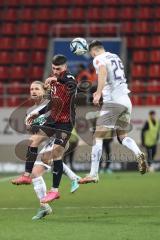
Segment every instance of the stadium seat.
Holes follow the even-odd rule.
[[[120,0],[119,2],[121,5],[126,6],[126,5],[132,7],[135,5],[136,5],[136,1],[132,0],[124,1],[126,0]]]
[[[21,66],[13,66],[11,69],[11,79],[21,80],[26,78],[26,71],[25,67]]]
[[[147,92],[152,93],[159,93],[160,91],[160,81],[156,80],[151,80],[147,83],[146,90]]]
[[[116,25],[110,24],[112,25],[107,24],[109,25],[106,24],[105,26],[99,26],[95,24],[90,24],[88,30],[90,36],[94,36],[96,37],[97,35],[103,37],[105,36],[110,37],[114,37],[118,35],[118,32],[119,30]]]
[[[15,9],[9,8],[7,9],[5,10],[7,11],[3,11],[1,16],[1,20],[5,21],[6,22],[16,22],[18,18],[19,10],[20,9]]]
[[[55,26],[54,28],[54,25],[52,29],[51,27],[52,36],[59,37],[64,37],[71,36],[70,37],[72,36],[72,32],[70,36],[70,33],[70,27],[68,26],[64,26],[63,24],[61,25]],[[72,25],[71,31],[71,33],[73,28],[77,30],[78,27],[76,27]]]
[[[31,23],[21,23],[17,25],[18,29],[17,31],[18,35],[23,36],[29,36],[33,34],[33,24]]]
[[[54,4],[55,6],[55,0],[53,4],[53,0],[44,0],[46,1],[42,0],[37,0],[37,2],[38,6],[43,7],[50,7]]]
[[[100,27],[95,24],[89,24],[88,33],[89,31],[89,36],[95,36],[100,35],[101,37],[100,31]]]
[[[84,15],[86,15],[84,9],[82,8],[72,8],[70,20],[71,18],[71,21],[77,21],[84,22],[86,16]]]
[[[152,78],[157,79],[155,78],[160,79],[160,65],[158,64],[153,64],[149,66],[149,77]]]
[[[155,25],[154,23],[152,29],[153,32],[151,33],[156,34],[160,34],[160,21],[156,21]]]
[[[5,37],[7,38],[3,37],[1,40],[0,46],[0,50],[6,50],[7,51],[8,50],[9,51],[14,49],[14,44],[15,42],[13,38],[9,38]]]
[[[50,21],[52,19],[53,11],[52,9],[46,8],[40,8],[39,11],[36,12],[35,19],[39,21],[44,21],[42,22],[46,21]]]
[[[150,53],[150,61],[153,63],[160,63],[160,51],[158,50],[152,50]]]
[[[133,51],[133,62],[136,63],[145,63],[149,62],[149,52],[148,51],[144,51],[138,50],[140,51]]]
[[[85,36],[86,30],[84,26],[78,24],[74,24],[74,25],[71,26],[73,27],[67,26],[62,26],[64,25],[58,26],[56,26],[58,27],[54,29],[54,35],[57,37],[74,37]]]
[[[49,30],[50,28],[48,23],[42,22],[38,22],[38,23],[34,25],[34,34],[35,32],[36,36],[38,36],[42,35],[43,37],[43,35],[48,36],[49,36]]]
[[[40,51],[33,51],[31,56],[32,62],[34,65],[37,64],[44,64],[46,59],[46,56],[44,52]]]
[[[116,37],[118,35],[119,31],[119,27],[116,26],[118,25],[110,25],[108,24],[107,26],[107,24],[103,27],[101,27],[100,32],[102,36],[112,37]]]
[[[149,5],[147,6],[153,5],[153,1],[147,0],[137,0],[137,3],[140,7],[140,5],[142,6],[146,6]],[[154,0],[154,1],[155,1],[156,0]]]
[[[16,44],[15,48],[19,50],[30,50],[31,48],[31,38],[27,37],[29,38],[25,37],[19,37],[18,39],[17,37]]]
[[[145,99],[145,105],[157,105],[157,96],[156,96],[152,94],[153,95],[148,95]]]
[[[1,34],[4,36],[15,36],[16,34],[17,25],[13,23],[4,23],[2,26]]]
[[[147,76],[146,66],[142,65],[138,64],[140,65],[137,64],[136,66],[135,64],[131,66],[132,70],[131,71],[131,77],[137,79],[142,78],[146,78]]]
[[[118,20],[118,11],[120,11],[115,8],[111,7],[105,7],[101,12],[100,10],[100,15],[102,19],[103,17],[103,21],[109,21],[114,22]]]
[[[22,1],[22,3],[25,8],[28,7],[37,7],[38,3],[37,5],[37,1],[29,0],[25,1]],[[46,1],[48,0],[44,0]]]
[[[61,1],[57,0],[53,2],[55,3],[54,4],[57,6],[68,6],[68,2],[69,4],[68,0],[59,0]],[[72,1],[70,1],[70,4],[72,4]],[[76,2],[76,4],[77,4],[77,3]]]
[[[3,85],[0,81],[0,91],[1,97],[3,95],[4,91],[4,83]]]
[[[1,1],[0,2],[0,7],[4,7],[5,3],[5,1],[3,0]]]
[[[93,7],[95,8],[89,8],[87,12],[87,19],[90,21],[99,21],[97,22],[101,21],[100,22],[103,20],[102,9],[98,8]]]
[[[128,22],[130,21],[126,22],[123,22],[121,25],[121,33],[124,35],[134,35],[134,26],[135,26],[133,22]]]
[[[119,12],[119,17],[120,21],[133,21],[135,19],[136,15],[136,9],[135,8],[127,7],[123,7],[123,10]]]
[[[103,2],[104,6],[108,6],[119,7],[120,2],[119,0],[117,3],[117,0],[111,0],[113,1],[109,0],[103,0]],[[117,4],[118,2],[119,4]],[[90,0],[90,1],[91,1],[92,0]]]
[[[16,94],[14,95],[19,94],[25,94],[26,92],[26,87],[22,87],[24,86],[20,83],[18,82],[12,82],[12,84],[9,84],[7,87],[7,93],[10,94]]]
[[[90,0],[89,3],[89,5],[94,6],[95,8],[95,6],[99,7],[103,7],[104,6],[104,2],[103,1],[95,0]]]
[[[20,2],[18,1],[20,0],[7,0],[7,3],[9,7],[19,7]]]
[[[160,105],[160,96],[157,96],[156,98],[156,102],[159,107]]]
[[[53,12],[55,13],[50,16],[52,16],[52,20],[55,21],[61,21],[66,22],[66,18],[68,20],[69,15],[68,14],[68,8],[57,8],[55,12]]]
[[[153,36],[151,39],[151,47],[154,48],[159,49],[160,47],[160,36]]]
[[[153,18],[153,9],[149,7],[140,7],[137,12],[137,14],[136,18],[139,20],[149,20]]]
[[[47,50],[48,44],[48,37],[37,37],[33,39],[32,44],[32,48],[36,50]]]
[[[143,97],[138,95],[132,95],[131,97],[131,101],[133,105],[139,105],[137,106],[143,105],[144,101],[143,102]]]
[[[131,92],[136,93],[141,93],[145,92],[145,86],[143,81],[137,80],[132,80],[131,83],[130,87],[131,91]]]
[[[138,34],[142,35],[143,34],[150,34],[151,32],[151,27],[152,27],[150,22],[148,22],[142,21],[141,23],[141,21],[136,23],[135,24],[135,33]]]
[[[150,45],[150,38],[147,36],[136,36],[133,40],[133,47],[139,49],[137,48],[142,49],[148,49]]]
[[[154,8],[153,12],[154,10],[154,19],[155,19],[157,20],[155,21],[160,20],[160,8],[159,7],[155,8]]]
[[[86,7],[88,4],[88,2],[83,0],[76,0],[76,2],[74,4],[77,6]],[[59,2],[61,1],[56,0]]]
[[[35,16],[37,12],[37,9],[35,8],[31,9],[33,8],[24,8],[23,10],[22,8],[19,16],[19,19],[23,21],[34,21]]]
[[[4,98],[0,97],[0,107],[4,107],[5,106],[4,102],[5,102]]]
[[[86,28],[83,26],[81,26],[77,24],[78,25],[74,24],[76,25],[72,25],[71,29],[70,27],[68,32],[69,34],[69,36],[77,37],[82,36],[82,37],[86,35]]]
[[[11,60],[12,53],[11,53],[7,51],[8,52],[4,51],[1,51],[0,56],[0,65],[7,65],[12,63],[12,58]]]
[[[42,80],[43,76],[43,68],[38,66],[32,66],[29,70],[29,79],[32,80]]]
[[[28,52],[26,51],[16,51],[15,55],[14,53],[13,56],[13,64],[17,64],[21,65],[25,64],[29,64],[30,60],[30,57]]]
[[[10,74],[9,74],[10,72],[10,68],[5,66],[0,66],[0,81],[4,81],[9,80]]]
[[[132,47],[133,49],[134,39],[132,36],[126,36],[126,47],[131,49]]]
[[[18,106],[22,104],[22,99],[19,97],[15,96],[11,96],[6,99],[6,103],[7,107],[14,107]]]

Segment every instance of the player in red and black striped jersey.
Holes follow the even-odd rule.
[[[53,185],[51,189],[46,196],[42,199],[42,203],[46,203],[51,201],[60,197],[58,190],[63,170],[62,158],[65,151],[65,147],[70,137],[73,128],[75,116],[74,102],[76,91],[76,81],[73,75],[68,72],[67,67],[67,60],[65,56],[61,55],[57,55],[53,57],[52,64],[52,75],[47,79],[45,83],[47,88],[49,85],[49,94],[50,100],[48,104],[36,114],[32,115],[28,120],[28,124],[32,123],[34,118],[37,118],[37,116],[45,113],[46,112],[51,111],[50,115],[46,119],[45,123],[41,126],[33,125],[31,126],[37,128],[37,134],[33,136],[32,141],[32,146],[37,146],[48,137],[53,137],[53,141],[50,141],[50,144],[46,146],[41,150],[40,154],[42,155],[41,160],[45,163],[50,164],[53,160]]]
[[[47,85],[50,85],[50,101],[47,106],[46,106],[40,111],[39,112],[40,115],[49,110],[51,111],[50,117],[48,119],[46,125],[49,123],[65,124],[71,125],[71,128],[74,124],[75,118],[75,108],[74,103],[76,91],[76,82],[74,76],[69,73],[70,72],[64,71],[59,77],[53,76],[47,79],[46,82]]]

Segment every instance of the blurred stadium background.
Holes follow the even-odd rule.
[[[140,145],[140,132],[150,110],[155,110],[160,117],[160,111],[159,107],[160,101],[160,0],[87,0],[53,0],[0,0],[0,34],[1,38],[0,47],[0,106],[1,110],[0,121],[0,150],[1,154],[0,167],[0,172],[13,171],[23,171],[23,162],[16,157],[14,149],[16,144],[26,137],[14,131],[10,126],[8,121],[10,116],[14,109],[28,99],[29,93],[29,84],[35,80],[44,80],[50,72],[50,61],[54,53],[63,53],[68,57],[70,69],[78,76],[78,65],[83,63],[85,71],[90,66],[91,60],[89,56],[81,57],[74,56],[69,49],[69,44],[70,40],[76,37],[83,37],[88,40],[101,38],[107,50],[117,53],[121,56],[124,62],[129,86],[132,92],[131,95],[133,106],[132,122],[133,128],[131,135]],[[87,169],[89,166],[89,150],[80,139],[80,146],[76,149],[75,162],[75,168],[80,169]],[[118,169],[134,169],[136,165],[126,163],[113,166]],[[158,151],[155,160],[156,168],[159,169],[160,151]],[[112,144],[113,152],[117,151],[116,142]],[[81,98],[81,109],[86,103]],[[16,125],[18,119],[14,119]],[[84,155],[79,155],[83,152]]]

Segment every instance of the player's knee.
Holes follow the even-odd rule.
[[[123,140],[125,137],[126,136],[117,136],[117,139],[120,144],[122,144]]]
[[[100,127],[96,128],[96,130],[95,135],[94,133],[95,138],[99,138],[108,139],[112,138],[112,129],[111,129],[104,127]]]
[[[35,173],[37,172],[32,172],[31,175],[32,180],[33,179],[39,177],[39,174]]]
[[[118,130],[116,131],[117,135],[117,139],[120,144],[122,144],[123,139],[126,137],[127,137],[127,135],[125,131],[121,131],[120,129],[120,131]]]
[[[30,138],[31,142],[31,146],[34,147],[38,147],[38,145],[42,142],[42,138],[37,135],[34,135]]]
[[[44,164],[51,165],[52,165],[53,159],[52,158],[52,154],[43,154],[41,158],[41,160]]]
[[[120,137],[118,136],[117,135],[117,139],[120,144],[122,144],[122,141]]]
[[[61,159],[63,156],[65,150],[62,146],[58,145],[55,145],[53,151],[52,152],[52,156],[53,160]]]

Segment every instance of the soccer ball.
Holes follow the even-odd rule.
[[[70,44],[70,48],[71,52],[77,55],[81,55],[85,54],[88,50],[88,46],[87,41],[83,38],[76,38],[72,40]]]

